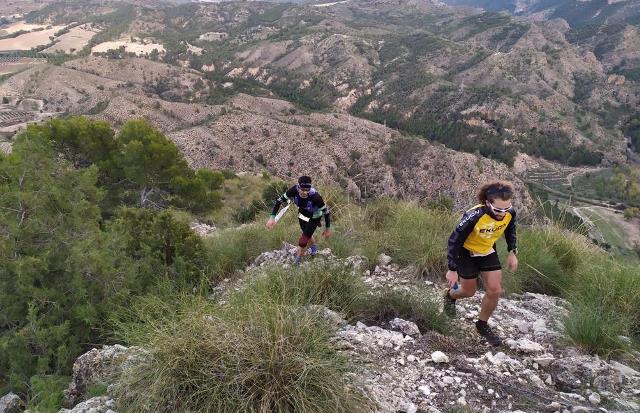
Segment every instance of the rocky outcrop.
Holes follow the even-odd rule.
[[[456,407],[479,411],[543,411],[558,412],[597,411],[601,405],[607,405],[608,411],[637,411],[640,400],[640,373],[615,361],[607,361],[566,346],[560,321],[567,313],[567,303],[560,298],[530,293],[503,298],[490,323],[506,340],[501,348],[490,347],[476,335],[472,321],[477,317],[482,293],[477,293],[473,298],[458,301],[457,331],[447,336],[431,332],[421,335],[410,321],[395,319],[387,326],[367,325],[361,322],[346,324],[337,330],[335,342],[342,352],[365,361],[366,368],[361,375],[366,391],[379,405],[378,412],[442,412]],[[373,288],[389,288],[408,289],[426,285],[435,297],[440,297],[440,288],[429,281],[417,279],[415,269],[404,268],[388,263],[363,272],[364,281]],[[294,246],[262,254],[254,263],[261,266],[277,263],[286,265]],[[362,257],[351,257],[345,262],[358,264],[362,271]],[[324,257],[332,260],[330,250],[324,250]]]
[[[73,366],[73,370],[72,381],[69,386],[64,392],[64,401],[66,406],[73,406],[84,397],[89,386],[95,384],[110,384],[124,371],[146,353],[143,349],[136,347],[128,348],[117,344],[112,346],[104,346],[100,349],[95,348],[80,356],[75,362]],[[107,407],[106,403],[102,398],[97,398],[90,406],[99,403]],[[96,413],[103,412],[103,410],[95,410]]]
[[[99,397],[95,397],[88,400],[80,403],[71,409],[62,409],[57,413],[116,413],[116,402],[111,398],[107,396],[101,396]]]
[[[502,298],[490,323],[504,339],[504,345],[498,348],[489,346],[476,334],[473,320],[477,317],[482,293],[477,293],[473,298],[457,301],[457,318],[454,323],[455,330],[446,335],[430,331],[422,333],[413,322],[398,317],[383,325],[368,325],[360,321],[350,324],[341,315],[322,306],[307,306],[329,320],[336,330],[333,342],[341,353],[358,361],[362,368],[351,379],[375,402],[379,413],[442,412],[460,409],[482,412],[595,412],[605,405],[608,412],[639,411],[640,404],[640,372],[619,362],[581,353],[578,349],[568,346],[563,338],[561,320],[567,313],[567,302],[559,298],[530,293]],[[336,258],[329,249],[323,249],[314,260],[305,260],[303,266],[325,261],[351,266],[371,288],[420,289],[438,299],[442,290],[432,282],[417,278],[415,268],[402,268],[383,258],[372,271],[363,257]],[[121,346],[106,346],[101,350],[95,349],[80,357],[74,366],[73,382],[66,394],[78,397],[90,382],[113,376],[113,371],[126,372],[126,364],[132,365],[141,353],[140,349],[127,349]],[[239,290],[247,280],[260,275],[262,267],[269,265],[290,266],[295,246],[285,243],[282,249],[265,252],[257,258],[238,281],[222,283],[220,289]],[[71,412],[86,412],[107,413],[115,404],[107,396],[78,404]]]
[[[192,230],[197,234],[202,237],[205,237],[209,236],[215,232],[217,228],[213,225],[205,224],[207,223],[196,222],[192,222],[190,225],[191,230]]]
[[[0,398],[0,413],[17,413],[23,410],[23,403],[19,396],[13,393],[10,393]]]

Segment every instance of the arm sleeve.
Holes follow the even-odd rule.
[[[478,221],[483,214],[483,211],[479,209],[475,209],[465,214],[460,222],[453,231],[448,241],[448,252],[447,256],[448,260],[448,269],[452,271],[457,271],[459,261],[462,251],[464,243]]]
[[[328,205],[326,205],[323,199],[320,195],[318,195],[313,199],[314,206],[318,207],[318,211],[322,211],[324,218],[325,222],[325,226],[328,230],[329,229],[331,224],[331,216],[330,211]]]
[[[271,218],[273,218],[277,215],[278,211],[283,203],[288,203],[290,199],[292,199],[295,195],[296,188],[297,187],[293,186],[284,193],[283,195],[276,199],[273,206],[271,214]]]
[[[325,221],[325,228],[328,229],[329,229],[331,224],[330,220],[331,214],[328,206],[325,205],[323,212],[324,217]]]
[[[507,243],[507,247],[508,251],[516,250],[517,246],[516,223],[516,214],[515,210],[511,210],[512,218],[505,230],[505,238]]]

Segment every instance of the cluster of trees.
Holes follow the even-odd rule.
[[[573,99],[575,103],[580,104],[586,102],[590,97],[598,79],[596,74],[592,72],[580,72],[574,74],[574,95]]]
[[[483,128],[469,125],[458,119],[452,119],[445,121],[441,121],[425,110],[418,110],[410,118],[403,122],[403,128],[411,133],[424,136],[431,140],[440,142],[455,150],[467,152],[476,152],[486,157],[498,160],[508,165],[513,165],[516,153],[516,149],[505,141],[505,137],[502,133],[494,134],[489,132]]]
[[[152,292],[164,286],[189,289],[199,285],[207,266],[204,245],[184,222],[177,220],[169,207],[202,213],[221,205],[217,190],[225,178],[218,172],[190,169],[175,146],[160,133],[143,121],[129,121],[116,136],[107,123],[79,118],[65,120],[54,120],[39,126],[31,126],[15,140],[12,153],[0,157],[0,263],[0,394],[4,392],[3,386],[27,396],[36,383],[69,374],[74,359],[89,347],[110,340],[104,327],[111,313],[126,305],[135,296]]]
[[[588,165],[597,165],[601,163],[603,157],[602,153],[590,151],[585,145],[572,146],[569,138],[566,133],[559,131],[549,131],[545,132],[531,131],[522,142],[522,147],[523,151],[531,155],[538,156],[550,160],[565,163],[571,166]]]
[[[638,153],[640,153],[640,119],[636,117],[630,122],[626,128],[625,133],[629,139],[633,150]]]
[[[277,70],[273,73],[276,80],[269,85],[269,89],[282,98],[312,110],[322,110],[330,107],[334,99],[338,96],[335,90],[330,84],[320,77],[314,77],[308,86],[301,88],[300,86],[304,79],[304,77],[287,72],[283,70]]]
[[[499,123],[495,124],[496,129],[495,134],[483,128],[466,124],[461,117],[448,116],[438,111],[438,107],[424,104],[416,110],[407,118],[395,111],[377,109],[371,112],[365,112],[364,109],[371,100],[371,96],[365,96],[358,100],[352,108],[352,113],[378,123],[435,141],[440,142],[453,149],[466,152],[477,153],[483,156],[500,161],[508,165],[512,165],[518,150],[550,160],[562,162],[572,166],[587,165],[597,165],[601,163],[604,154],[588,149],[585,145],[572,146],[569,137],[561,131],[545,132],[531,131],[519,144],[509,144],[508,137]],[[507,93],[507,90],[498,92],[483,89],[478,91],[483,95]],[[469,98],[471,102],[476,95],[472,94]]]
[[[635,205],[640,205],[640,171],[627,167],[616,167],[612,176],[606,177],[602,176],[597,178],[594,184],[594,188],[598,196],[604,199],[611,199],[627,203],[631,203]]]
[[[469,125],[459,116],[446,113],[449,103],[445,101],[452,98],[447,90],[441,90],[433,97],[423,103],[407,118],[400,113],[395,111],[377,109],[370,112],[363,111],[372,98],[368,96],[363,97],[356,102],[352,108],[352,113],[381,124],[416,135],[421,136],[429,140],[442,143],[455,150],[480,154],[486,157],[500,161],[508,165],[512,165],[518,148],[508,144],[503,130],[498,124],[497,133],[492,133],[481,127]],[[481,88],[478,93],[485,94],[499,94],[507,92],[501,90],[493,91]],[[474,92],[467,97],[470,101],[476,99],[476,93]]]
[[[247,25],[251,27],[261,25],[269,25],[273,24],[282,18],[284,13],[287,9],[291,7],[290,4],[281,4],[268,7],[253,11],[248,18]]]
[[[418,58],[427,56],[431,53],[440,49],[447,47],[448,43],[440,37],[434,35],[430,33],[410,33],[412,34],[397,36],[387,36],[378,53],[381,63],[382,70],[399,57],[413,62],[417,62]]]
[[[514,44],[528,31],[530,27],[528,24],[523,24],[516,21],[505,26],[490,37],[491,45],[491,49],[495,49],[504,52],[509,51]]]
[[[24,34],[29,33],[29,31],[25,30],[18,30],[18,31],[11,33],[9,33],[3,36],[0,36],[0,40],[5,39],[11,38],[15,38]],[[42,29],[43,28],[39,29],[42,30]],[[34,31],[36,31],[35,28]]]
[[[560,4],[554,9],[551,18],[562,18],[566,20],[570,26],[579,28],[584,25],[595,24],[601,24],[609,19],[621,6],[612,3],[601,1],[588,2],[568,1]]]
[[[152,207],[158,209],[170,207],[185,208],[196,212],[210,210],[220,205],[220,196],[217,190],[224,179],[222,173],[203,170],[193,171],[174,144],[144,120],[133,120],[126,123],[116,137],[108,123],[79,117],[62,120],[53,120],[43,125],[30,127],[26,135],[48,136],[55,150],[60,153],[76,167],[96,167],[98,183],[105,192],[102,211],[108,217],[120,205],[134,206],[143,208]]]

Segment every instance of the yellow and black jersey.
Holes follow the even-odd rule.
[[[477,205],[466,212],[450,236],[448,243],[448,266],[450,270],[457,271],[459,260],[464,249],[468,250],[472,255],[488,255],[493,247],[495,250],[495,243],[504,233],[509,251],[517,249],[516,224],[516,214],[513,208],[507,212],[504,218],[500,221],[493,218],[488,209],[485,205]]]

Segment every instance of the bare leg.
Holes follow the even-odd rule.
[[[496,271],[482,272],[483,281],[485,289],[485,293],[482,300],[480,313],[478,318],[483,321],[487,321],[493,313],[497,306],[499,298],[502,293],[502,285],[501,287],[502,273],[500,269]]]
[[[458,284],[460,288],[455,293],[453,290],[449,290],[449,294],[451,298],[456,299],[464,298],[473,296],[475,294],[477,287],[477,279],[465,279],[461,277],[458,280]]]

